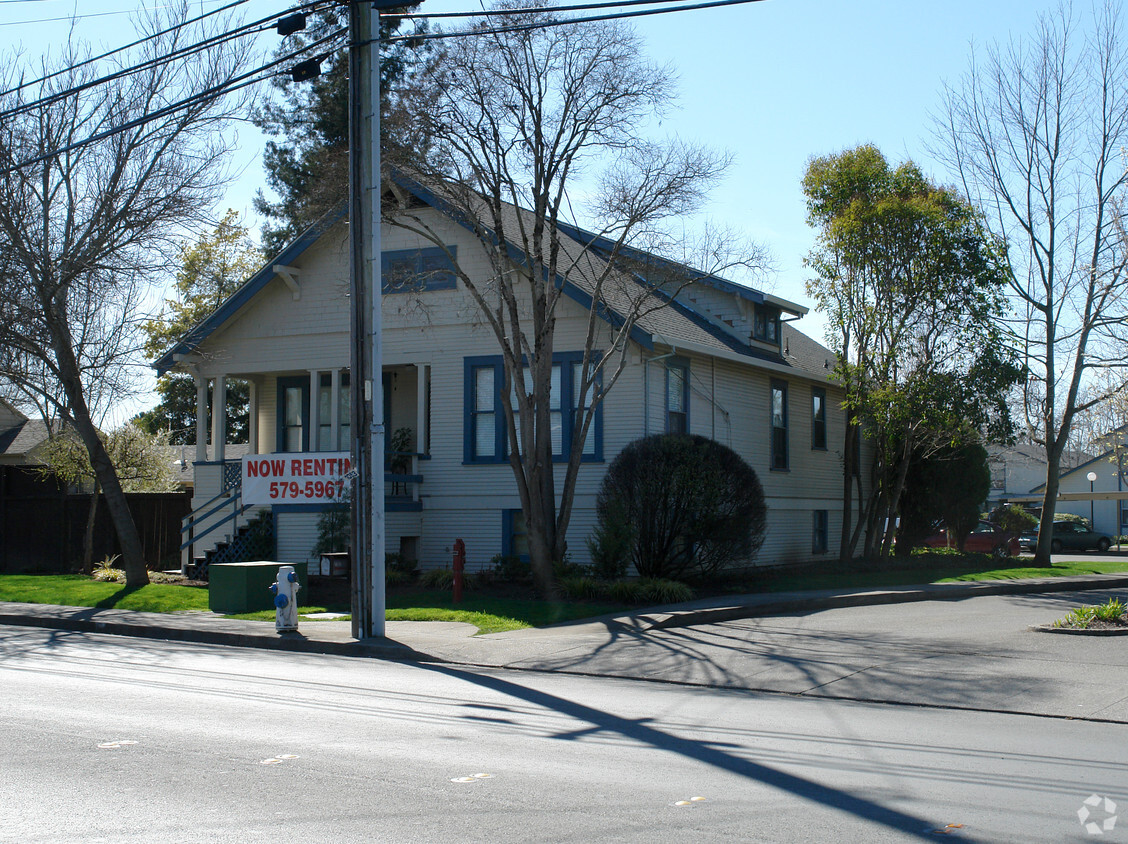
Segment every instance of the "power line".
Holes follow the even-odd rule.
[[[280,17],[294,10],[288,10],[280,14],[275,14],[182,47],[160,56],[156,56],[139,63],[61,91],[57,91],[35,100],[20,104],[0,113],[0,118],[14,116],[52,103],[72,95],[140,71],[159,66],[175,59],[189,56],[234,39],[264,31]],[[91,63],[87,61],[68,67],[40,80],[45,81],[73,69]],[[325,0],[315,0],[297,8],[301,9],[322,4]],[[166,34],[195,21],[188,21],[164,31]],[[151,36],[128,46],[134,46],[157,36]],[[18,90],[18,88],[8,92],[0,93],[0,97]],[[238,0],[233,6],[248,0]],[[23,88],[36,83],[24,83]],[[124,47],[112,52],[121,52]]]
[[[0,22],[0,26],[12,26],[53,22],[71,21],[99,17],[127,14],[135,14],[137,10],[119,10],[99,13],[92,13],[80,15],[73,15],[51,18],[4,22]],[[151,7],[151,10],[171,8],[171,4],[162,6]],[[5,2],[15,2],[23,0],[2,0]]]
[[[345,34],[348,30],[344,28],[334,31],[316,41],[252,70],[149,113],[83,139],[27,160],[22,161],[0,171],[1,177],[21,169],[47,161],[61,155],[170,115],[204,101],[218,97],[266,80],[279,74],[275,73],[258,76],[264,72],[293,59]],[[328,56],[331,51],[319,55]]]
[[[62,74],[109,57],[115,54],[140,45],[148,41],[175,31],[181,28],[201,21],[209,17],[234,8],[250,0],[233,0],[233,2],[189,20],[174,25],[166,29],[137,40],[131,43],[83,61],[64,69],[46,75],[38,79],[23,83],[16,87],[5,91],[0,91],[0,97],[6,96],[27,87],[37,85]],[[64,18],[68,20],[73,18]]]
[[[547,14],[564,12],[583,11],[606,8],[616,8],[640,5],[655,5],[669,0],[621,0],[621,2],[588,3],[579,5],[565,6],[532,7],[510,8],[473,11],[397,14],[388,12],[380,13],[381,18],[418,19],[472,18],[477,17],[481,18],[515,16],[543,13]]]
[[[683,11],[688,11],[763,2],[763,0],[713,0],[707,2],[622,13],[573,18],[543,20],[535,23],[500,27],[489,29],[469,29],[456,31],[387,37],[379,40],[385,43],[410,41],[416,42],[472,36],[500,34],[592,22],[648,16]],[[611,6],[619,6],[627,4],[607,4]],[[592,8],[603,7],[594,4]],[[522,10],[525,15],[529,12]]]

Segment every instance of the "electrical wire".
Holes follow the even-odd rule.
[[[379,13],[381,18],[418,19],[471,18],[478,17],[482,18],[515,16],[539,13],[554,13],[625,7],[640,5],[655,5],[669,0],[620,0],[620,2],[586,3],[578,5],[496,9],[476,11],[420,13],[397,14],[388,12]]]
[[[308,7],[323,5],[324,0],[315,0],[280,14],[274,14],[236,28],[176,49],[170,52],[67,89],[51,93],[44,97],[21,104],[0,112],[0,119],[17,115],[58,101],[72,95],[123,77],[167,63],[175,59],[189,56],[234,39],[263,32],[278,21],[280,17]],[[46,80],[67,71],[61,71],[41,80]],[[90,62],[84,62],[71,67],[77,67]],[[22,88],[35,83],[26,83]],[[164,32],[172,32],[175,27]]]
[[[61,155],[173,114],[203,101],[216,98],[282,74],[275,73],[259,76],[265,71],[292,60],[346,34],[347,29],[343,28],[334,31],[320,39],[252,70],[151,112],[83,139],[35,157],[12,165],[0,171],[1,177],[21,169],[50,160]],[[330,55],[335,47],[314,57],[325,59]]]
[[[233,2],[189,20],[180,23],[161,31],[145,37],[123,46],[75,64],[65,69],[54,72],[38,79],[23,83],[16,87],[5,91],[0,91],[0,97],[6,96],[27,87],[37,85],[62,74],[109,57],[117,53],[140,45],[148,41],[175,31],[181,28],[201,21],[209,17],[234,8],[245,3],[250,0],[233,0]]]
[[[592,22],[630,18],[678,12],[748,4],[764,0],[712,0],[708,2],[614,14],[551,20],[522,25],[499,27],[491,29],[469,29],[456,31],[395,36],[379,39],[380,43],[416,42],[484,35],[500,34]]]
[[[136,10],[118,10],[98,13],[92,13],[81,15],[70,15],[59,17],[40,19],[0,22],[0,26],[13,26],[52,22],[73,21],[90,18],[127,14],[136,14]],[[149,7],[149,10],[155,10],[172,8],[171,3],[166,5]]]

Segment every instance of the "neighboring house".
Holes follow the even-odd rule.
[[[988,461],[991,473],[991,489],[984,509],[989,511],[1002,501],[1012,500],[1015,496],[1027,496],[1045,483],[1047,464],[1044,446],[1028,443],[1018,443],[1011,446],[987,445]],[[1076,451],[1065,451],[1062,456],[1061,468],[1064,472],[1092,460],[1091,455]]]
[[[837,550],[842,517],[842,458],[845,423],[840,390],[831,380],[832,353],[791,326],[807,308],[715,277],[695,281],[682,291],[674,304],[643,317],[631,337],[627,367],[601,406],[587,442],[571,442],[574,371],[583,349],[587,292],[582,278],[563,278],[565,293],[556,319],[554,383],[560,392],[558,453],[584,448],[568,542],[573,561],[587,561],[586,541],[595,525],[595,497],[607,466],[626,444],[646,434],[682,430],[707,436],[733,448],[751,464],[763,484],[769,509],[767,536],[756,563],[781,564],[824,558]],[[494,555],[523,552],[523,518],[511,468],[498,389],[502,378],[500,349],[474,304],[434,245],[386,224],[383,229],[383,389],[387,437],[406,428],[412,454],[386,483],[386,550],[418,559],[423,567],[448,566],[455,539],[465,540],[469,568],[484,567]],[[209,382],[215,386],[212,442],[223,443],[225,379],[246,379],[250,385],[250,453],[286,456],[256,463],[256,472],[350,449],[349,229],[342,211],[327,217],[290,245],[153,365],[158,372],[180,371],[196,378],[199,417],[193,507],[198,509],[191,553],[197,556],[238,521],[239,467],[222,446],[209,456],[203,446]],[[310,560],[323,504],[278,502],[271,505],[279,561]],[[437,210],[425,192],[418,193],[425,214],[468,274],[484,277],[490,266],[473,233]],[[296,464],[333,472],[336,461]]]
[[[39,464],[35,452],[49,439],[49,429],[42,420],[29,418],[9,403],[0,398],[0,572],[24,571],[35,568],[43,547],[61,550],[56,541],[60,534],[57,528],[48,533],[27,530],[29,525],[35,526],[44,511],[66,491],[57,483],[42,477],[32,468]]]
[[[90,503],[90,492],[68,488],[57,480],[40,472],[39,450],[50,437],[49,428],[43,420],[30,418],[0,398],[0,572],[48,571],[54,572],[75,570],[81,562],[85,530]],[[187,506],[184,493],[128,493],[127,499],[140,533],[144,552],[151,562],[158,563],[177,547],[177,528]],[[103,505],[98,508],[94,539],[95,560],[120,552],[107,508]]]
[[[1128,452],[1122,448],[1110,450],[1067,470],[1063,468],[1059,483],[1059,499],[1055,508],[1055,514],[1068,513],[1092,520],[1094,530],[1114,537],[1128,533]],[[1044,494],[1045,484],[1041,483],[1030,491],[1035,494]],[[1096,476],[1091,482],[1088,477],[1090,473]]]
[[[170,445],[162,447],[173,469],[173,479],[180,490],[192,493],[195,487],[196,448],[195,445]],[[249,450],[249,446],[245,444],[235,444],[227,443],[224,450],[225,459],[233,461],[240,460]],[[207,448],[206,460],[211,461],[215,449],[209,444]]]

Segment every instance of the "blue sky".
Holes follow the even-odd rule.
[[[745,5],[636,19],[635,24],[653,60],[672,63],[680,76],[681,106],[659,129],[734,152],[737,161],[707,210],[712,218],[735,226],[772,250],[779,271],[765,286],[777,295],[805,304],[803,258],[813,244],[813,232],[806,224],[800,181],[808,159],[868,142],[875,143],[893,162],[912,158],[940,182],[950,177],[927,153],[932,115],[938,110],[944,81],[956,81],[968,66],[970,47],[1032,34],[1039,14],[1057,5],[1049,0],[950,0],[944,3],[819,0],[766,0]],[[75,9],[75,0],[0,4],[0,31],[8,43],[34,55],[66,39],[66,23],[15,26],[13,21],[63,16]],[[250,215],[250,200],[261,181],[261,139],[253,129],[243,129],[236,169],[243,171],[224,204]],[[110,47],[129,40],[126,14],[83,20],[82,33]],[[426,0],[422,10],[446,11],[476,8],[469,0]],[[103,0],[82,5],[80,13],[130,9],[131,0]],[[251,0],[245,13],[250,20],[284,8],[283,3]],[[814,313],[797,326],[821,340],[823,321]],[[273,46],[277,36],[264,36],[264,46]],[[204,2],[204,10],[219,4]]]

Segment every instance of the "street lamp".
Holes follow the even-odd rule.
[[[1086,476],[1090,483],[1090,491],[1092,496],[1094,489],[1094,483],[1097,478],[1097,474],[1091,470]],[[1093,515],[1094,511],[1094,501],[1092,497],[1090,499],[1090,529],[1095,530]]]

